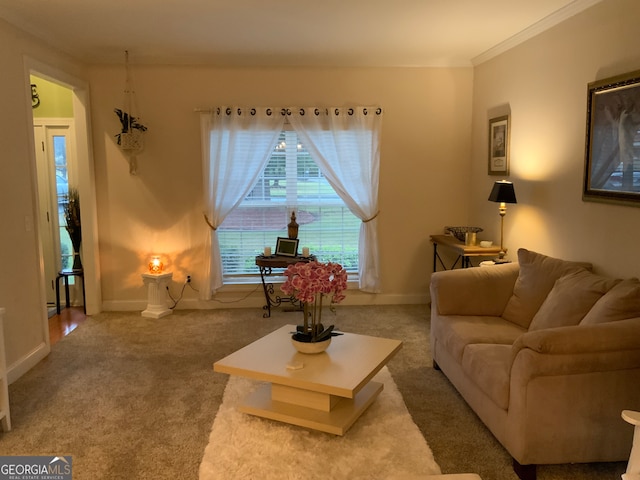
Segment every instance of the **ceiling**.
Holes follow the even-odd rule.
[[[0,18],[89,64],[120,63],[124,61],[124,51],[129,50],[131,62],[147,64],[202,64],[224,66],[469,66],[482,62],[602,0],[45,0],[0,0]]]

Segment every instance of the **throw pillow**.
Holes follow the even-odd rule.
[[[528,331],[567,326],[574,326],[579,324],[595,303],[621,280],[597,275],[585,270],[581,270],[562,277],[557,280],[540,308],[533,318]]]
[[[630,278],[620,282],[602,297],[596,303],[583,319],[579,325],[589,325],[633,318],[640,317],[640,281],[636,278]]]
[[[520,268],[519,276],[514,286],[514,291],[505,308],[502,317],[506,320],[528,329],[530,323],[554,285],[557,279],[570,273],[586,269],[591,271],[591,264],[561,260],[521,248],[518,252],[518,260]]]

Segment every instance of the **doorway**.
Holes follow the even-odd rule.
[[[37,95],[37,101],[28,106],[33,122],[32,138],[34,155],[33,160],[35,179],[33,192],[39,208],[37,225],[41,248],[41,298],[44,314],[49,306],[56,307],[56,284],[59,271],[75,268],[74,259],[79,260],[80,256],[73,253],[81,251],[83,277],[69,277],[70,303],[85,307],[87,316],[101,311],[101,296],[99,278],[99,260],[94,170],[90,133],[88,84],[84,81],[34,59],[25,57],[26,75],[32,95]],[[77,238],[69,235],[65,226],[64,204],[69,197],[70,186],[74,189],[82,204],[80,212],[82,231],[82,242],[78,248],[72,247]],[[64,280],[60,280],[61,308],[66,304]],[[44,315],[43,324],[49,330],[48,315]],[[83,302],[82,279],[85,289]]]

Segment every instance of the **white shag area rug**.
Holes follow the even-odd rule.
[[[384,367],[373,379],[384,384],[384,389],[370,407],[342,437],[310,430],[241,413],[235,409],[245,396],[261,383],[238,377],[230,377],[223,396],[223,401],[216,416],[200,468],[199,480],[250,479],[273,480],[316,479],[405,479],[441,473],[429,447],[411,417],[388,369]]]

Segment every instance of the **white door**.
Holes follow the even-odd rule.
[[[73,262],[73,247],[65,227],[62,204],[66,199],[70,182],[74,179],[71,157],[73,137],[73,121],[68,119],[34,119],[34,133],[36,152],[39,202],[39,221],[44,262],[46,294],[47,304],[55,304],[55,283],[58,271],[71,269]]]

